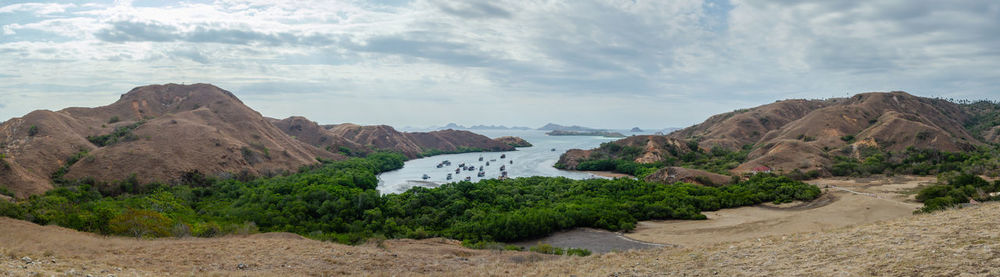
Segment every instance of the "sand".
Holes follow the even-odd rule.
[[[781,205],[773,205],[769,204],[708,212],[703,212],[709,219],[700,221],[680,220],[646,221],[640,222],[635,230],[625,236],[642,241],[663,244],[690,246],[747,240],[751,238],[828,230],[909,216],[920,207],[919,203],[909,202],[913,194],[905,194],[921,185],[934,180],[932,177],[909,177],[907,178],[881,179],[877,182],[860,182],[848,179],[820,179],[809,182],[823,188],[823,195],[818,199],[810,203],[797,203]]]

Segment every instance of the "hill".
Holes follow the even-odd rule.
[[[229,92],[208,84],[183,85],[168,84],[138,87],[125,94],[112,105],[93,108],[69,108],[58,111],[39,110],[7,121],[0,127],[0,146],[6,166],[0,168],[0,183],[20,197],[41,193],[52,188],[53,180],[91,178],[99,182],[110,182],[134,177],[138,182],[175,181],[183,174],[197,171],[205,174],[266,175],[296,170],[300,166],[316,163],[316,158],[341,159],[341,155],[325,151],[292,138],[279,130]]]
[[[788,173],[794,171],[830,174],[839,157],[853,158],[859,162],[878,153],[900,153],[915,149],[927,149],[943,152],[962,152],[975,150],[987,142],[996,142],[1000,118],[997,105],[989,102],[981,102],[960,104],[944,100],[920,97],[897,91],[884,93],[862,93],[849,98],[839,98],[823,100],[786,100],[748,109],[743,109],[713,116],[702,123],[665,135],[703,153],[714,152],[720,153],[747,150],[746,156],[736,159],[738,163],[728,169],[735,173],[749,172],[760,167]],[[648,144],[633,159],[637,162],[670,162],[684,158],[666,145]],[[876,158],[886,163],[891,159],[901,160],[904,155],[885,154]],[[591,158],[577,155],[573,158],[581,161],[560,160],[564,164],[574,164]],[[637,138],[627,138],[613,143],[625,146]],[[623,157],[618,153],[605,153],[614,158]]]
[[[320,125],[303,117],[290,117],[282,120],[268,119],[277,127],[289,135],[311,145],[333,152],[354,156],[364,155],[376,151],[391,151],[400,153],[410,159],[435,154],[480,151],[511,151],[516,149],[503,141],[491,139],[485,136],[462,130],[443,130],[427,132],[399,132],[390,126],[384,125],[363,126],[349,123],[333,125]]]
[[[567,126],[551,123],[544,125],[536,130],[553,131],[569,131],[584,132],[605,131],[601,129],[597,129],[580,126],[575,125],[571,126]]]

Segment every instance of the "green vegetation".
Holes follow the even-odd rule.
[[[39,130],[39,128],[35,125],[31,125],[28,130],[28,136],[32,136],[32,137],[38,134]]]
[[[545,254],[556,255],[579,256],[589,256],[592,252],[586,249],[572,248],[564,249],[547,244],[541,243],[537,245],[530,247],[530,251]]]
[[[2,153],[0,153],[0,169],[10,169],[10,165],[6,160],[6,155]]]
[[[996,126],[1000,126],[1000,102],[996,102],[983,100],[981,101],[972,102],[964,101],[959,103],[972,115],[964,124],[964,126],[974,137],[981,139],[986,136],[988,132],[992,130]]]
[[[997,176],[1000,172],[1000,146],[983,146],[968,152],[947,152],[931,149],[919,149],[911,147],[902,152],[896,153],[882,151],[878,149],[868,147],[860,148],[858,157],[834,156],[834,163],[830,171],[835,176],[852,176],[861,177],[876,174],[892,175],[896,174],[919,175],[934,175],[949,172],[961,172],[984,175]]]
[[[52,180],[56,183],[63,183],[67,181],[62,178],[68,172],[70,167],[82,159],[89,157],[87,150],[81,149],[80,151],[69,157],[65,161],[62,166],[55,171],[51,175]]]
[[[638,177],[643,178],[661,168],[669,166],[676,166],[704,170],[716,173],[728,175],[730,169],[736,168],[740,164],[746,160],[747,155],[753,147],[746,145],[738,151],[731,151],[721,147],[714,147],[707,152],[701,149],[696,141],[691,141],[686,145],[688,149],[681,149],[671,145],[665,146],[668,154],[663,161],[654,163],[637,163],[633,161],[644,152],[642,148],[633,146],[623,146],[613,142],[602,143],[600,147],[594,150],[587,160],[582,161],[577,165],[576,170],[600,171],[610,171],[628,174]],[[557,166],[565,169],[564,165]]]
[[[15,197],[15,194],[6,187],[5,187],[2,185],[0,185],[0,195],[3,195],[11,197]]]
[[[939,175],[939,184],[927,187],[920,190],[916,197],[917,200],[925,204],[918,212],[930,212],[944,209],[965,203],[969,203],[971,198],[978,201],[1000,200],[1000,197],[993,193],[1000,191],[1000,180],[991,183],[983,179],[976,175],[964,173],[953,173]]]
[[[85,180],[69,182],[43,195],[33,196],[16,204],[0,203],[0,215],[98,233],[145,237],[198,235],[208,236],[257,230],[293,232],[314,238],[349,243],[359,243],[370,237],[402,238],[448,237],[470,242],[513,241],[542,236],[571,227],[592,227],[613,230],[631,230],[640,219],[705,219],[699,212],[762,203],[813,199],[821,193],[816,187],[783,177],[762,174],[737,184],[716,188],[681,183],[670,185],[624,179],[614,180],[577,180],[541,177],[451,183],[435,188],[416,187],[404,193],[383,195],[376,191],[377,173],[400,168],[404,159],[400,154],[376,153],[369,156],[302,168],[298,174],[245,181],[212,178],[196,173],[186,174],[181,184],[170,186],[155,183],[141,185],[133,178],[109,184]]]
[[[119,122],[120,120],[118,116],[113,116],[109,119],[108,124],[111,124]]]
[[[101,147],[113,145],[117,143],[138,140],[138,137],[131,132],[146,122],[143,120],[130,125],[116,128],[112,133],[106,135],[96,136],[88,136],[87,139],[96,146]]]

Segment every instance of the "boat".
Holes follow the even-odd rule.
[[[459,174],[460,173],[460,169],[456,168],[455,173],[455,174]]]
[[[502,172],[505,171],[505,165],[502,165],[500,168],[501,173]]]
[[[446,180],[452,180],[452,178],[453,178],[451,173],[449,173],[448,175],[447,173]]]
[[[489,166],[491,164],[487,161],[485,164],[485,166]]]
[[[466,176],[465,179],[465,181],[471,181],[471,176]]]
[[[421,177],[423,180],[426,180],[430,178],[430,176],[426,174],[422,174],[424,175]]]
[[[480,166],[479,169],[480,172],[484,171],[484,167],[482,166]]]
[[[484,159],[481,155],[478,160],[481,161],[485,160]]]
[[[502,159],[506,158],[506,156],[507,155],[503,154],[499,157]]]
[[[557,150],[554,148],[552,148],[551,151],[553,151],[553,152]]]
[[[442,163],[443,164],[439,164],[435,167],[439,168],[443,168],[444,164]]]
[[[481,171],[476,175],[479,177],[483,177],[485,176],[485,172]]]

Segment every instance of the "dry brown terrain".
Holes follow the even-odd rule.
[[[861,182],[849,179],[820,179],[809,182],[823,188],[824,193],[820,198],[809,203],[796,203],[777,205],[769,204],[708,212],[703,212],[709,219],[701,221],[679,220],[651,221],[640,222],[635,230],[626,235],[636,240],[665,244],[692,246],[723,242],[741,241],[752,238],[829,230],[843,227],[874,223],[880,221],[911,216],[922,205],[912,201],[912,194],[907,193],[918,187],[935,181],[933,177],[901,177],[870,182]]]
[[[269,119],[271,123],[289,135],[309,144],[321,148],[337,152],[343,147],[355,153],[369,153],[375,150],[388,150],[401,153],[409,158],[416,158],[428,150],[457,151],[461,147],[470,147],[484,149],[490,151],[509,151],[514,150],[514,146],[507,143],[511,140],[519,140],[526,143],[523,139],[512,137],[504,138],[508,141],[498,139],[494,140],[488,137],[467,131],[457,130],[444,130],[428,132],[399,132],[390,126],[384,125],[363,126],[349,123],[333,125],[320,125],[303,117],[290,117],[282,120]]]
[[[411,276],[678,276],[858,276],[878,275],[909,276],[971,275],[988,276],[1000,275],[1000,228],[1000,203],[989,203],[968,208],[903,217],[880,222],[813,232],[770,236],[733,242],[712,243],[601,254],[588,257],[558,257],[518,252],[464,249],[447,240],[393,240],[361,246],[348,246],[309,240],[286,234],[263,234],[243,237],[142,240],[103,237],[50,226],[41,226],[0,217],[0,275],[20,276],[38,273],[42,275],[105,276],[220,275],[252,276],[341,275]],[[246,269],[237,269],[240,263],[247,265]]]
[[[1000,129],[987,130],[984,138],[976,138],[962,125],[975,114],[958,104],[944,100],[913,96],[903,91],[862,93],[849,98],[838,98],[823,100],[785,100],[753,108],[734,111],[713,116],[702,123],[677,131],[665,136],[647,135],[629,137],[613,142],[620,146],[640,147],[643,152],[634,160],[643,164],[683,156],[688,150],[687,142],[694,140],[703,151],[717,146],[735,151],[748,144],[754,147],[744,162],[731,171],[742,174],[763,166],[787,173],[797,170],[804,172],[815,170],[826,174],[833,163],[831,156],[858,156],[862,149],[869,147],[892,152],[900,152],[910,147],[954,152],[971,150],[985,141],[999,140]],[[558,162],[573,169],[581,160],[589,158],[604,158],[618,154],[599,149],[589,150],[569,150]]]
[[[69,167],[67,178],[91,177],[100,181],[122,180],[133,174],[142,182],[175,180],[186,172],[197,170],[205,174],[230,173],[245,173],[259,175],[281,171],[293,171],[304,165],[317,163],[316,157],[339,159],[343,156],[322,150],[292,138],[269,123],[257,112],[245,105],[231,93],[209,84],[178,85],[169,84],[138,87],[122,95],[120,99],[111,105],[93,108],[69,108],[58,111],[39,110],[7,121],[0,125],[0,153],[4,154],[10,167],[0,167],[0,183],[21,197],[41,193],[53,187],[49,176],[64,165],[69,157],[83,150],[89,152],[87,156]],[[130,125],[142,120],[146,122],[133,131],[133,139],[101,147],[90,142],[86,137],[110,134],[117,128]]]

